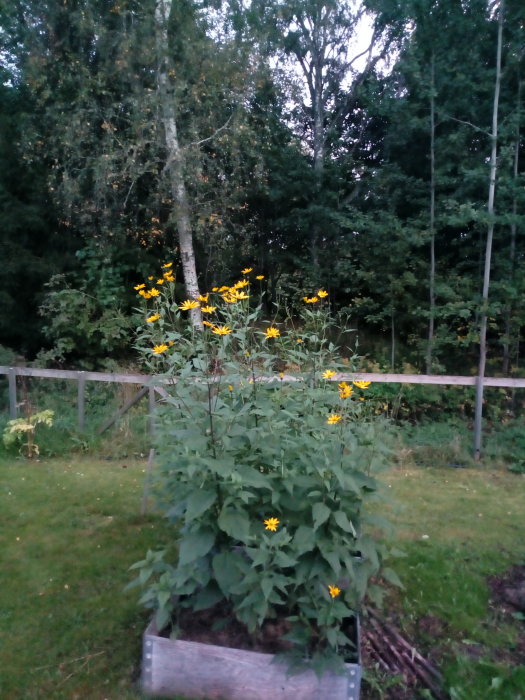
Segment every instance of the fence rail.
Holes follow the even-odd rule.
[[[111,373],[0,366],[0,375],[7,375],[9,386],[9,410],[11,418],[18,416],[17,389],[17,377],[30,377],[73,380],[78,382],[78,421],[80,429],[84,428],[85,410],[85,382],[94,381],[110,383],[135,384],[142,387],[132,399],[104,424],[99,432],[102,432],[112,425],[128,410],[144,396],[148,395],[150,417],[155,405],[155,393],[165,395],[162,385],[174,382],[173,378],[167,379],[161,376],[140,374]],[[461,386],[476,386],[480,380],[478,376],[430,375],[357,372],[353,373],[337,373],[331,381],[350,381],[359,379],[379,383],[392,383]],[[482,380],[485,387],[525,388],[525,378],[493,377],[486,377]],[[297,376],[289,374],[281,378],[286,381],[296,380]],[[153,431],[153,424],[150,419],[150,431]]]

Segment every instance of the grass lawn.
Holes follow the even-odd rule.
[[[32,698],[102,699],[123,700],[141,697],[135,690],[140,656],[141,633],[148,615],[137,604],[137,590],[123,594],[123,588],[133,576],[128,567],[143,556],[146,550],[166,538],[163,522],[152,516],[140,517],[145,464],[141,462],[76,459],[44,461],[37,463],[4,459],[0,461],[0,666],[0,697],[4,700]]]
[[[106,461],[76,457],[72,460],[56,459],[34,463],[4,458],[0,460],[0,697],[5,700],[32,698],[134,700],[142,696],[136,691],[141,635],[148,614],[137,606],[137,591],[122,592],[133,573],[126,570],[149,549],[168,540],[168,531],[160,518],[139,515],[145,466],[143,462],[120,460]],[[525,564],[525,477],[501,470],[416,467],[407,453],[401,463],[384,474],[388,492],[402,505],[390,508],[405,555],[394,564],[406,588],[392,596],[385,609],[419,649],[439,661],[454,700],[518,700],[525,697],[525,659],[515,666],[519,634],[525,634],[525,623],[491,604],[487,578],[505,572],[512,564]],[[380,692],[369,687],[364,697],[381,698]]]
[[[445,675],[452,700],[519,700],[525,698],[525,624],[523,616],[491,603],[488,577],[500,576],[513,565],[525,565],[525,476],[513,474],[505,470],[437,468],[423,468],[413,465],[408,454],[402,464],[384,474],[388,489],[399,505],[391,507],[391,519],[397,524],[397,536],[407,557],[397,560],[395,567],[406,589],[390,598],[396,621],[418,648],[438,661]]]

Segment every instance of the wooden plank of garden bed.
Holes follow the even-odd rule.
[[[154,625],[150,625],[144,635],[144,647],[142,677],[142,687],[145,692],[154,696],[173,697],[177,696],[196,699],[215,698],[225,698],[232,700],[343,700],[359,698],[360,666],[347,664],[348,673],[325,672],[320,679],[312,669],[291,676],[285,664],[276,663],[274,655],[194,642],[167,639],[157,635]]]

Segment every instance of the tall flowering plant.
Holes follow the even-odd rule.
[[[160,507],[174,526],[174,548],[150,553],[133,567],[139,571],[135,583],[145,586],[142,602],[155,610],[158,629],[171,622],[177,630],[177,613],[185,608],[204,609],[222,602],[255,636],[270,619],[284,621],[285,638],[292,652],[318,666],[333,657],[341,657],[352,644],[345,624],[357,614],[366,594],[377,597],[379,577],[395,582],[395,574],[382,564],[388,550],[371,535],[386,523],[366,508],[379,495],[375,474],[388,453],[365,395],[369,382],[344,380],[340,374],[349,369],[331,340],[328,295],[324,289],[302,299],[299,322],[264,322],[254,296],[264,279],[246,267],[236,283],[215,288],[200,297],[177,303],[171,263],[166,263],[160,276],[135,288],[143,300],[143,322],[138,334],[138,345],[151,372],[164,374],[169,391],[158,417],[157,499]],[[200,304],[205,330],[194,330],[186,314]]]

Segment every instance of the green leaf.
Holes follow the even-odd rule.
[[[171,597],[171,593],[170,590],[162,590],[158,592],[157,598],[159,606],[159,608],[166,608],[166,606]]]
[[[356,531],[352,523],[348,518],[346,514],[342,511],[336,511],[333,515],[336,522],[345,532],[350,532],[354,537],[358,537]]]
[[[278,550],[275,556],[275,562],[277,566],[286,568],[287,567],[292,567],[296,565],[297,559],[291,557],[284,552]]]
[[[155,623],[158,630],[161,631],[165,628],[170,621],[171,616],[171,612],[166,608],[160,608],[156,611],[155,618]]]
[[[321,553],[323,557],[329,564],[337,577],[341,570],[340,557],[338,553],[333,551],[328,551],[321,548]]]
[[[272,483],[273,479],[271,474],[264,474],[252,468],[246,467],[242,467],[238,469],[238,473],[242,480],[243,486],[250,486],[260,488],[272,489]]]
[[[301,524],[297,529],[293,539],[293,544],[296,550],[301,553],[311,551],[315,546],[315,537],[313,528]]]
[[[261,588],[263,592],[265,599],[268,600],[273,590],[273,583],[271,578],[267,577],[268,578],[263,578],[261,581]]]
[[[331,512],[329,508],[323,503],[315,503],[312,509],[313,520],[314,530],[317,530],[320,525],[327,521],[330,516]]]
[[[245,512],[239,509],[237,510],[223,508],[218,519],[218,524],[221,529],[233,538],[242,542],[248,542],[249,536],[250,522]]]
[[[224,595],[229,596],[234,588],[242,580],[242,570],[239,566],[240,555],[234,552],[221,552],[213,557],[212,564],[213,571],[216,581]]]
[[[215,585],[211,583],[192,597],[192,609],[196,611],[210,608],[222,600],[223,600],[224,596],[223,592]]]
[[[215,541],[215,533],[209,529],[187,533],[181,538],[179,549],[179,565],[182,566],[192,562],[208,553],[213,546]]]
[[[215,491],[203,489],[199,489],[192,493],[187,500],[186,513],[186,521],[187,523],[194,519],[196,519],[212,506],[218,496]]]

